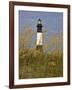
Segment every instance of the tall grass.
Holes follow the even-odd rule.
[[[48,34],[48,30],[43,30],[43,51],[36,50],[36,37],[35,39],[36,34],[38,33],[33,30],[32,29],[31,25],[30,27],[23,28],[25,29],[23,31],[19,33],[19,77],[20,79],[29,78],[41,78],[45,77],[43,78],[48,77],[62,77],[63,75],[63,50],[62,52],[63,48],[63,33],[60,33],[58,36],[56,33],[52,33],[50,36],[50,37],[49,39],[47,32]]]
[[[19,77],[20,79],[31,78],[41,78],[45,77],[43,78],[48,77],[62,77],[63,75],[63,53],[60,51],[45,52],[42,51],[42,52],[38,50],[34,49],[31,49],[21,48],[19,54]]]

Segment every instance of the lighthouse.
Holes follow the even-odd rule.
[[[38,19],[37,24],[37,35],[36,48],[38,50],[42,50],[43,46],[43,38],[42,27],[42,23],[41,19]]]

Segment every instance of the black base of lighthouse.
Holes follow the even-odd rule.
[[[43,51],[43,46],[41,45],[37,45],[36,48],[36,50]]]

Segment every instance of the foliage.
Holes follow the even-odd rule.
[[[29,27],[25,27],[23,32],[20,32],[19,35],[19,46],[21,47],[25,47],[26,48],[30,47],[32,42],[32,38],[34,34],[34,32],[30,26]]]
[[[63,57],[62,52],[58,51],[46,53],[44,52],[40,52],[39,50],[33,49],[20,49],[19,57],[20,55],[19,60],[19,77],[20,79],[27,78],[36,78],[51,77],[58,77],[63,76]]]
[[[35,42],[36,42],[35,38],[32,37],[36,35],[36,33],[33,29],[32,31],[32,27],[25,27],[23,32],[20,32],[19,35],[19,77],[20,79],[29,78],[41,78],[45,77],[43,78],[48,77],[62,77],[63,75],[63,52],[61,46],[63,46],[63,36],[61,32],[59,36],[55,35],[57,34],[52,33],[50,38],[49,40],[47,35],[46,35],[48,30],[43,30],[43,40],[47,42],[43,43],[43,49],[42,51],[36,50],[36,43],[34,43],[33,47],[31,47],[31,45],[34,39]]]

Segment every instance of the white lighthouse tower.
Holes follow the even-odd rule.
[[[43,44],[43,38],[42,27],[42,23],[41,19],[38,19],[37,26],[37,35],[36,48],[38,50],[42,50]]]

